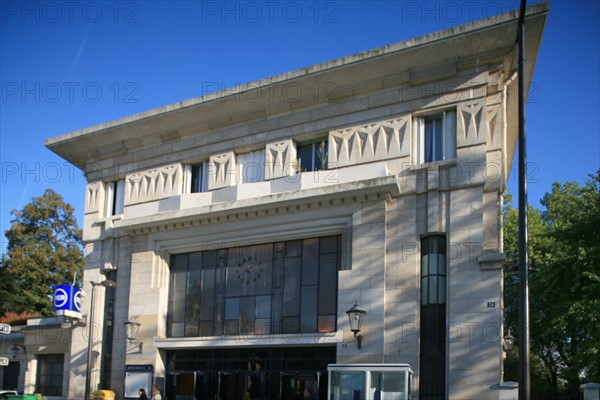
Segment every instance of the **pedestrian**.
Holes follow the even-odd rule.
[[[313,389],[310,387],[305,387],[304,392],[304,399],[307,400],[314,400],[313,393]]]
[[[141,388],[140,388],[138,393],[139,395],[138,400],[148,400],[148,397],[146,392],[145,389]]]
[[[160,386],[156,384],[152,385],[152,395],[150,399],[151,400],[162,400],[162,397],[160,393]]]

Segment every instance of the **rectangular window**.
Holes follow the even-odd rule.
[[[197,164],[191,164],[185,165],[184,170],[184,189],[183,193],[187,194],[192,193],[206,192],[208,186],[207,171],[208,171],[206,162],[202,162]]]
[[[63,371],[64,365],[64,354],[51,354],[47,355],[37,355],[38,363],[37,369],[36,390],[37,393],[42,393],[46,396],[62,396]]]
[[[414,122],[415,136],[415,151],[417,163],[431,162],[443,160],[456,159],[456,111],[449,111],[441,114],[415,118]]]
[[[210,251],[173,255],[171,259],[171,273],[168,321],[170,337],[218,336],[223,332],[228,335],[261,335],[266,334],[332,332],[336,330],[337,300],[337,274],[340,264],[340,236],[325,237],[264,244]]]
[[[326,140],[319,141],[307,144],[299,145],[297,149],[297,155],[299,171],[304,172],[310,171],[327,170],[328,144]]]
[[[116,215],[123,214],[124,208],[124,192],[125,194],[124,185],[124,180],[120,180],[118,181],[114,181],[106,184],[106,205],[105,214],[107,217]]]
[[[265,173],[264,150],[259,150],[251,152],[237,155],[237,159],[239,168],[238,172],[239,183],[250,183],[263,181]]]
[[[446,329],[446,236],[427,236],[421,240],[421,291],[420,324],[420,398],[431,399],[445,399]]]

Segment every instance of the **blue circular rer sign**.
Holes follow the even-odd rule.
[[[82,292],[77,286],[69,286],[64,285],[60,286],[56,286],[54,292],[54,297],[53,301],[55,314],[58,316],[62,315],[75,318],[81,318],[81,314]]]

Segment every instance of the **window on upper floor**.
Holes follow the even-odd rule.
[[[124,185],[124,180],[120,180],[106,183],[106,202],[105,215],[108,217],[116,215],[123,214],[124,208],[124,192],[125,194]]]
[[[418,117],[414,119],[414,123],[415,141],[416,145],[415,150],[417,163],[431,162],[435,161],[448,160],[456,158],[456,111],[448,111],[440,114]]]
[[[239,168],[238,179],[239,183],[246,183],[259,182],[264,180],[265,172],[265,154],[264,150],[259,150],[251,152],[236,155]]]
[[[207,162],[201,162],[201,163],[185,165],[184,170],[184,193],[186,194],[191,193],[206,192],[208,183],[207,174]]]
[[[298,170],[302,172],[323,170],[327,169],[328,147],[328,142],[325,140],[321,140],[305,144],[298,144],[297,150]]]

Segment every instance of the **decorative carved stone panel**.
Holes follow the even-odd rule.
[[[500,149],[502,145],[502,131],[501,112],[501,108],[499,104],[488,107],[487,108],[488,134],[487,143],[490,150]]]
[[[295,173],[295,166],[297,155],[296,143],[290,139],[283,141],[266,144],[265,157],[265,180],[269,180],[282,177],[289,176]]]
[[[102,181],[97,181],[86,184],[86,193],[85,214],[98,212],[100,211],[104,196],[104,186]]]
[[[339,167],[401,157],[410,156],[410,143],[411,131],[410,116],[404,116],[400,118],[329,132],[329,168]]]
[[[457,147],[485,143],[488,137],[488,121],[487,108],[484,101],[472,104],[460,105],[457,108]]]
[[[182,190],[182,185],[183,173],[181,164],[175,164],[133,173],[126,176],[125,181],[125,205],[129,205],[139,203],[165,198],[181,194]]]
[[[212,190],[231,186],[236,183],[236,169],[235,154],[231,152],[211,156],[209,160],[209,164],[207,176],[208,178],[208,190]]]

